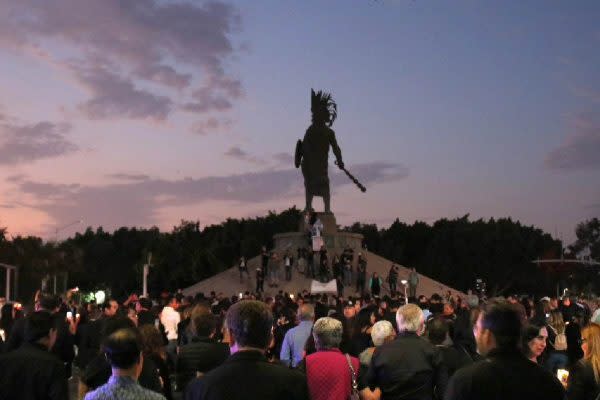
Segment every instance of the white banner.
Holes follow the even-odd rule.
[[[320,282],[316,280],[312,280],[311,287],[311,293],[337,293],[337,289],[336,280],[334,279],[330,281],[325,283]]]

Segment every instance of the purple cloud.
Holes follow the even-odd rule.
[[[243,150],[238,146],[232,146],[223,154],[226,156],[235,159],[248,162],[259,165],[266,163],[259,158],[251,155],[247,152]]]
[[[201,135],[206,135],[212,133],[224,131],[230,129],[232,122],[228,119],[219,120],[213,117],[211,117],[203,121],[199,121],[195,122],[191,128],[191,132]]]
[[[273,155],[273,159],[280,165],[285,166],[289,166],[294,164],[294,158],[292,154],[284,152],[280,152]]]
[[[301,174],[296,169],[284,169],[280,170],[270,170],[226,176],[213,176],[194,179],[190,178],[179,180],[149,179],[96,186],[73,184],[53,184],[24,180],[20,180],[13,182],[19,191],[38,200],[28,206],[44,211],[54,220],[68,220],[74,215],[81,215],[89,225],[101,225],[107,228],[115,228],[123,226],[147,226],[157,222],[158,213],[162,207],[173,207],[190,205],[212,200],[234,202],[240,204],[252,204],[279,199],[286,200],[298,195],[303,187]],[[402,179],[408,176],[408,170],[402,165],[382,162],[349,166],[351,170],[366,185]],[[341,172],[331,170],[332,188],[352,184]]]
[[[224,65],[235,53],[230,37],[240,30],[241,18],[233,6],[216,1],[200,4],[189,2],[162,2],[151,0],[137,0],[133,1],[107,0],[96,2],[61,0],[50,2],[34,0],[4,0],[0,17],[0,46],[21,49],[31,49],[48,54],[51,61],[63,65],[66,60],[60,60],[55,50],[57,44],[69,54],[69,61],[89,66],[92,76],[86,75],[82,82],[92,89],[93,97],[81,107],[91,118],[103,118],[122,115],[131,118],[147,118],[151,113],[160,119],[165,119],[171,109],[168,98],[140,90],[136,80],[155,82],[169,89],[177,89],[183,104],[190,103],[186,110],[200,113],[231,108],[231,102],[242,95],[241,83],[226,73]],[[197,79],[200,83],[191,97],[181,90],[191,87]],[[122,69],[102,71],[107,65],[119,65]],[[117,112],[129,101],[135,102],[122,113]],[[72,71],[81,79],[80,71]],[[124,88],[119,91],[118,84],[123,84]],[[108,88],[101,87],[104,82]]]
[[[112,174],[108,174],[107,177],[114,179],[128,181],[142,181],[150,179],[150,176],[149,176],[145,174],[139,174],[119,173],[116,173]]]
[[[568,136],[563,144],[549,153],[545,160],[546,167],[556,170],[569,170],[592,169],[600,168],[600,136],[600,120],[599,115],[588,114],[581,114],[571,120],[574,127],[573,132]]]
[[[77,77],[91,92],[92,98],[79,105],[79,109],[90,119],[100,119],[112,117],[147,118],[162,120],[166,119],[172,108],[172,102],[167,96],[158,96],[146,91],[137,89],[132,82],[121,77],[103,68],[87,68],[74,67]]]
[[[71,129],[71,125],[64,123],[60,124],[56,124],[49,122],[40,122],[36,124],[26,125],[0,124],[0,164],[5,165],[10,165],[33,161],[41,159],[52,158],[72,153],[78,150],[78,146],[67,139],[66,135]]]

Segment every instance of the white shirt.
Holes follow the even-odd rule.
[[[164,327],[167,335],[167,340],[177,340],[178,336],[177,331],[177,325],[181,319],[180,314],[176,310],[169,306],[165,306],[162,311],[160,316],[160,320]]]

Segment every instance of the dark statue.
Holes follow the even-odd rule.
[[[296,147],[295,162],[296,168],[301,167],[304,178],[306,201],[305,211],[312,211],[312,201],[314,196],[319,196],[323,198],[326,213],[331,213],[330,202],[330,187],[328,173],[328,158],[330,145],[336,158],[336,163],[340,169],[344,169],[341,151],[336,141],[335,132],[330,128],[337,116],[337,106],[330,94],[320,91],[316,92],[311,89],[311,101],[312,123],[306,132],[303,140],[298,140]]]

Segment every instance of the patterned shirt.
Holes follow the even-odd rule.
[[[111,376],[108,382],[95,390],[86,394],[84,400],[110,400],[114,399],[125,400],[166,400],[164,396],[156,392],[143,388],[133,379],[129,377],[125,377]]]

